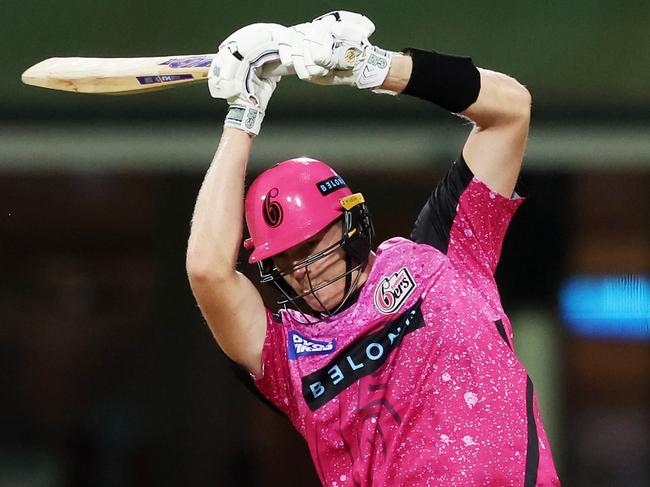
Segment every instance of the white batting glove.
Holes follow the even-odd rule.
[[[211,64],[208,79],[208,86],[212,97],[226,99],[229,105],[229,110],[224,123],[225,126],[237,128],[253,135],[258,135],[266,108],[281,76],[260,77],[263,66],[274,62],[278,63],[280,58],[275,36],[286,28],[277,24],[260,24],[250,25],[238,30],[223,41]]]
[[[336,11],[323,15],[308,23],[300,24],[278,33],[278,46],[283,66],[291,65],[301,79],[317,84],[328,85],[350,85],[363,89],[376,88],[383,83],[388,73],[393,53],[371,45],[368,38],[375,30],[374,24],[366,17],[360,14],[344,11]]]

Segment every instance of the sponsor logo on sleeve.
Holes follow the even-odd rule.
[[[398,310],[412,293],[416,286],[414,279],[407,268],[403,267],[398,271],[390,275],[383,278],[378,284],[375,290],[374,297],[374,303],[377,310],[384,314],[391,314]]]
[[[295,331],[290,331],[288,338],[289,342],[288,347],[288,358],[291,360],[296,360],[299,356],[320,355],[328,354],[336,351],[336,340],[334,339],[327,341],[321,341],[309,339],[301,335]]]

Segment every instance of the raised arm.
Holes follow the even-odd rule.
[[[458,113],[473,122],[474,126],[463,148],[463,156],[474,175],[492,189],[507,197],[512,196],[523,158],[530,119],[531,97],[527,89],[512,78],[500,73],[484,69],[478,68],[480,86],[477,99],[466,108]],[[409,84],[413,68],[413,59],[408,54],[394,54],[388,75],[381,88],[398,93],[403,92]],[[415,59],[426,62],[422,55]]]
[[[243,195],[244,180],[252,139],[246,132],[233,128],[226,127],[215,155],[197,197],[187,249],[186,266],[191,287],[199,307],[220,347],[233,360],[254,373],[259,373],[261,353],[266,327],[265,308],[258,291],[248,279],[236,270],[237,257],[242,235]]]
[[[259,79],[257,71],[263,64],[259,59],[275,47],[268,24],[255,24],[239,30],[222,43],[210,69],[209,87],[213,97],[228,99],[229,106],[220,143],[205,177],[196,201],[187,251],[186,266],[191,287],[199,307],[220,347],[233,360],[257,375],[261,372],[261,354],[266,332],[266,310],[259,292],[249,280],[236,270],[238,252],[241,244],[243,221],[244,182],[253,138],[259,131],[266,107],[279,79]]]
[[[481,83],[481,87],[477,101],[461,113],[475,124],[463,148],[463,156],[474,175],[492,189],[506,197],[512,196],[520,170],[524,154],[530,121],[531,97],[527,89],[512,78],[500,73],[479,68]]]
[[[473,122],[474,127],[463,149],[464,158],[473,174],[492,189],[507,197],[512,195],[522,162],[529,125],[531,98],[525,87],[506,75],[484,69],[476,68],[470,59],[410,48],[401,53],[387,51],[371,44],[368,39],[375,29],[374,24],[363,15],[344,11],[336,11],[323,15],[310,23],[300,24],[289,29],[295,37],[287,43],[289,47],[281,51],[283,64],[293,64],[299,77],[312,83],[328,85],[348,85],[380,92],[404,93],[430,101]]]

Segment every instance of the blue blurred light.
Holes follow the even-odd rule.
[[[628,275],[622,276],[612,275],[610,276],[575,276],[567,279],[560,289],[559,302],[562,317],[571,331],[577,335],[589,337],[646,340],[650,339],[650,276]]]

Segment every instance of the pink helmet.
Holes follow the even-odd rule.
[[[345,212],[339,200],[352,194],[345,182],[332,168],[320,161],[304,157],[280,162],[257,177],[248,190],[245,201],[245,216],[248,229],[251,237],[244,242],[244,246],[252,252],[249,258],[249,263],[257,263],[292,247],[315,235],[341,216]]]

